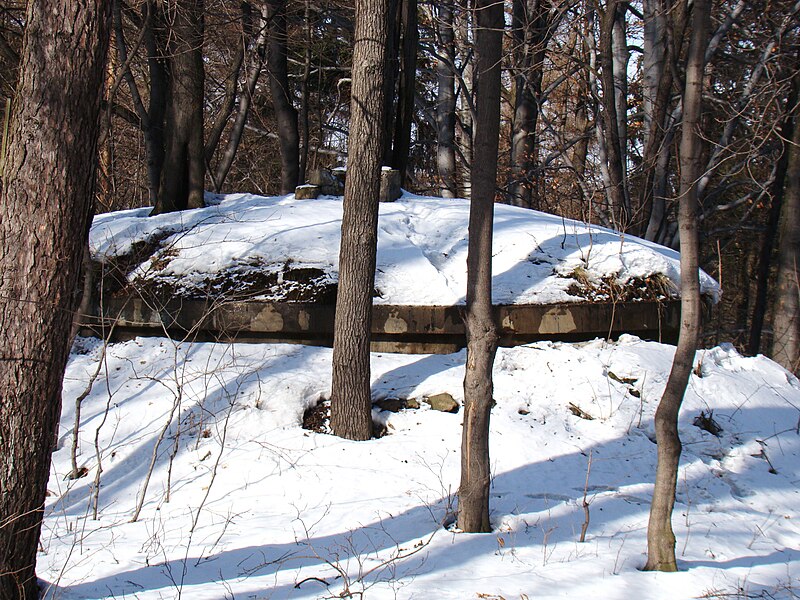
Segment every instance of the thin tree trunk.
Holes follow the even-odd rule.
[[[343,206],[343,214],[332,366],[331,425],[335,435],[354,440],[370,439],[372,433],[369,353],[370,341],[372,296],[374,287],[377,241],[378,202],[385,133],[384,108],[388,0],[355,0],[356,25],[353,56],[350,130],[348,140],[348,167]]]
[[[267,65],[279,139],[281,159],[281,194],[293,193],[299,182],[299,149],[300,141],[298,127],[298,116],[290,93],[287,60],[287,41],[286,0],[266,0],[269,7],[269,44]]]
[[[779,238],[778,267],[773,313],[773,338],[770,357],[790,371],[800,375],[800,171],[800,126],[795,105],[795,118],[792,127],[792,137],[787,149],[788,157],[786,176],[786,185],[781,210]],[[800,76],[795,72],[793,84],[796,88]]]
[[[453,0],[444,0],[439,5],[439,13],[437,23],[439,38],[438,52],[442,58],[437,61],[436,71],[437,77],[437,97],[436,112],[437,138],[437,164],[440,181],[440,193],[443,198],[454,198],[457,194],[455,140],[456,102],[454,70],[455,66],[455,55],[453,21]]]
[[[236,99],[237,91],[241,69],[244,59],[245,49],[244,44],[240,44],[237,49],[230,72],[225,82],[225,95],[207,137],[204,150],[206,163],[207,167],[210,164],[229,119],[236,105]],[[248,6],[250,5],[244,2],[241,8]],[[217,188],[216,184],[214,181],[214,187]]]
[[[253,46],[252,59],[244,87],[239,97],[239,104],[235,120],[228,137],[228,143],[224,152],[217,165],[214,176],[215,192],[221,192],[225,181],[230,171],[244,132],[248,117],[249,111],[266,56],[266,48],[268,27],[267,22],[266,7],[262,7],[259,16],[259,25],[257,38]]]
[[[489,423],[493,392],[492,369],[497,346],[498,336],[492,308],[492,254],[493,208],[496,185],[500,106],[500,66],[502,53],[503,5],[493,0],[476,0],[477,31],[475,68],[478,74],[476,90],[476,125],[467,265],[467,286],[465,324],[467,335],[467,357],[464,384],[464,417],[461,454],[461,478],[459,493],[458,527],[465,532],[490,532],[489,511],[490,467],[489,458]]]
[[[799,108],[798,103],[800,96],[800,72],[796,71],[792,79],[792,87],[786,102],[786,115],[777,133],[783,146],[780,156],[774,167],[771,190],[772,199],[767,224],[760,243],[758,261],[756,269],[756,288],[751,325],[747,349],[749,354],[755,355],[760,352],[763,326],[767,305],[768,286],[774,248],[777,239],[784,194],[786,188],[790,152],[788,140],[792,139]]]
[[[28,3],[18,94],[20,101],[15,104],[0,207],[0,433],[0,598],[34,600],[38,595],[35,565],[53,443],[60,413],[62,381],[69,349],[72,317],[80,296],[80,267],[91,214],[95,180],[96,152],[111,2],[45,1],[33,0]]]
[[[536,132],[546,51],[551,34],[551,15],[547,4],[540,0],[515,0],[513,4],[512,32],[514,43],[514,87],[515,97],[511,136],[511,204],[529,208],[538,207],[540,203],[536,193],[538,176],[534,173],[537,161],[538,143]]]
[[[401,70],[399,80],[399,85],[392,154],[391,166],[399,171],[401,179],[401,186],[405,186],[411,141],[411,133],[414,110],[414,98],[416,79],[417,54],[419,42],[419,35],[417,17],[417,0],[401,0],[401,28],[400,64]]]
[[[304,26],[305,36],[303,73],[300,82],[301,104],[299,120],[300,140],[301,151],[299,161],[299,168],[298,179],[300,183],[305,182],[309,155],[310,127],[309,120],[310,102],[308,85],[310,77],[311,67],[311,51],[312,33],[309,0],[304,0]]]
[[[457,94],[457,125],[458,129],[456,141],[460,158],[462,193],[467,198],[471,198],[471,174],[473,162],[473,116],[471,108],[472,104],[474,71],[473,67],[472,18],[470,0],[455,0],[458,11],[455,17],[456,53],[462,68],[460,82]]]
[[[710,0],[695,0],[692,17],[692,34],[688,56],[683,103],[684,109],[680,150],[680,179],[679,222],[681,253],[681,323],[678,343],[669,377],[655,416],[655,424],[658,458],[655,484],[648,525],[648,556],[645,570],[676,571],[675,540],[671,520],[674,505],[681,446],[678,430],[678,416],[692,368],[700,333],[701,315],[699,276],[699,237],[697,185],[702,172],[702,135],[700,130],[705,47],[707,43],[710,8]]]
[[[170,0],[168,21],[171,25],[169,69],[169,96],[167,105],[165,154],[158,197],[152,214],[156,214],[204,206],[205,157],[203,139],[204,99],[204,69],[202,55],[203,33],[203,0]]]
[[[606,159],[601,161],[606,164],[608,169],[606,191],[616,226],[622,232],[630,223],[631,213],[626,190],[625,168],[619,134],[619,122],[620,116],[617,112],[614,63],[613,32],[618,12],[624,9],[619,0],[609,0],[601,19],[599,56],[600,54],[602,88],[603,86],[602,101],[603,108],[602,117],[602,132]]]

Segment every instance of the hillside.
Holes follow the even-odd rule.
[[[684,445],[674,520],[681,573],[645,573],[646,527],[656,461],[653,416],[671,365],[673,347],[624,335],[617,342],[540,342],[497,351],[491,430],[493,534],[462,534],[452,527],[459,471],[465,351],[447,355],[372,354],[373,417],[383,437],[367,442],[349,442],[326,434],[325,401],[330,395],[331,349],[298,345],[202,343],[147,337],[106,345],[98,339],[77,338],[64,379],[63,411],[53,463],[38,565],[49,598],[67,600],[110,598],[269,599],[346,597],[376,599],[540,599],[588,596],[605,599],[765,598],[787,600],[800,595],[800,381],[766,357],[745,358],[726,345],[699,352],[679,422]],[[139,287],[144,280],[190,296],[223,273],[315,268],[335,282],[336,248],[332,240],[341,216],[339,201],[239,196],[203,210],[146,219],[140,210],[98,217],[92,232],[93,255],[109,265],[146,247],[128,282]],[[589,282],[612,276],[619,286],[660,273],[666,282],[677,280],[675,253],[594,227],[498,206],[495,297],[513,303],[571,298],[569,273],[583,267]],[[377,302],[460,302],[467,204],[408,198],[382,208]],[[77,451],[78,478],[70,478],[76,399],[83,397]],[[451,412],[436,411],[428,402],[452,396]],[[715,284],[704,275],[707,293],[715,293]],[[585,541],[578,541],[588,513]]]

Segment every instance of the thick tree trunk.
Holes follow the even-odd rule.
[[[453,21],[453,0],[444,0],[439,6],[439,12],[437,24],[439,36],[438,52],[440,56],[436,64],[437,84],[436,123],[437,127],[437,164],[440,181],[440,193],[443,198],[454,198],[457,194],[455,141],[456,105],[455,82],[455,55]]]
[[[171,26],[169,53],[169,91],[167,104],[165,153],[158,198],[152,212],[156,214],[204,206],[205,157],[203,139],[204,97],[204,69],[202,55],[203,33],[203,0],[169,0],[167,20]]]
[[[656,478],[648,526],[648,557],[645,570],[676,571],[675,540],[671,520],[674,505],[681,445],[678,430],[678,416],[692,368],[700,333],[701,313],[699,278],[699,236],[697,186],[702,170],[702,135],[700,131],[705,46],[707,42],[710,7],[710,0],[695,0],[692,18],[692,35],[689,49],[683,100],[684,108],[680,149],[680,181],[679,220],[681,261],[681,323],[678,342],[671,371],[655,416],[655,425],[658,455]]]
[[[493,392],[492,369],[497,346],[498,335],[492,308],[492,255],[493,207],[496,185],[500,106],[500,66],[502,53],[503,5],[492,0],[476,0],[477,31],[475,68],[478,75],[476,89],[476,123],[467,266],[467,288],[465,323],[467,334],[467,357],[464,384],[464,417],[461,454],[461,479],[459,491],[458,527],[465,532],[490,532],[489,511],[490,467],[489,458],[489,423]]]
[[[270,90],[274,107],[281,154],[281,194],[291,194],[299,183],[299,146],[298,115],[294,107],[289,85],[287,58],[287,35],[286,0],[267,0],[269,11],[269,44],[267,64],[270,83]]]
[[[780,218],[778,262],[778,270],[773,309],[773,338],[770,357],[790,371],[800,375],[800,205],[800,125],[796,114],[792,129],[792,137],[787,149],[788,157],[785,188]],[[795,81],[800,78],[796,73]]]
[[[28,3],[18,96],[15,106],[0,205],[0,449],[0,599],[38,598],[35,564],[53,442],[61,408],[61,386],[69,348],[72,317],[80,296],[80,266],[92,208],[96,154],[110,3],[73,0],[33,0]]]
[[[384,79],[386,66],[387,0],[356,0],[355,9],[356,25],[353,56],[350,129],[348,140],[348,164],[343,213],[332,367],[331,425],[335,435],[356,440],[370,439],[372,433],[369,353],[370,341],[372,296],[374,287],[377,239],[378,202],[385,133]]]

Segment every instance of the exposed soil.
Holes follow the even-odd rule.
[[[306,410],[303,416],[302,428],[308,430],[318,433],[331,433],[330,424],[330,400],[322,400],[316,405]]]
[[[599,302],[664,301],[677,298],[678,294],[674,284],[665,276],[661,274],[656,274],[645,277],[636,277],[620,283],[612,276],[603,277],[599,282],[594,282],[585,277],[580,269],[576,269],[570,276],[576,280],[567,290],[570,294],[584,299],[589,302]]]

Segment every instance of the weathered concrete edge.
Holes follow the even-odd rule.
[[[139,335],[169,335],[198,339],[290,342],[331,345],[333,332],[334,306],[321,304],[241,301],[209,301],[174,299],[162,304],[140,298],[120,298],[104,302],[103,311],[84,319],[82,325],[100,335],[114,324],[117,339]],[[680,301],[658,302],[579,303],[548,305],[500,305],[495,307],[501,346],[512,346],[544,339],[575,341],[631,333],[644,338],[672,342],[676,339],[679,323]],[[463,306],[374,305],[372,319],[373,349],[380,351],[410,352],[452,352],[466,345],[462,316]]]

